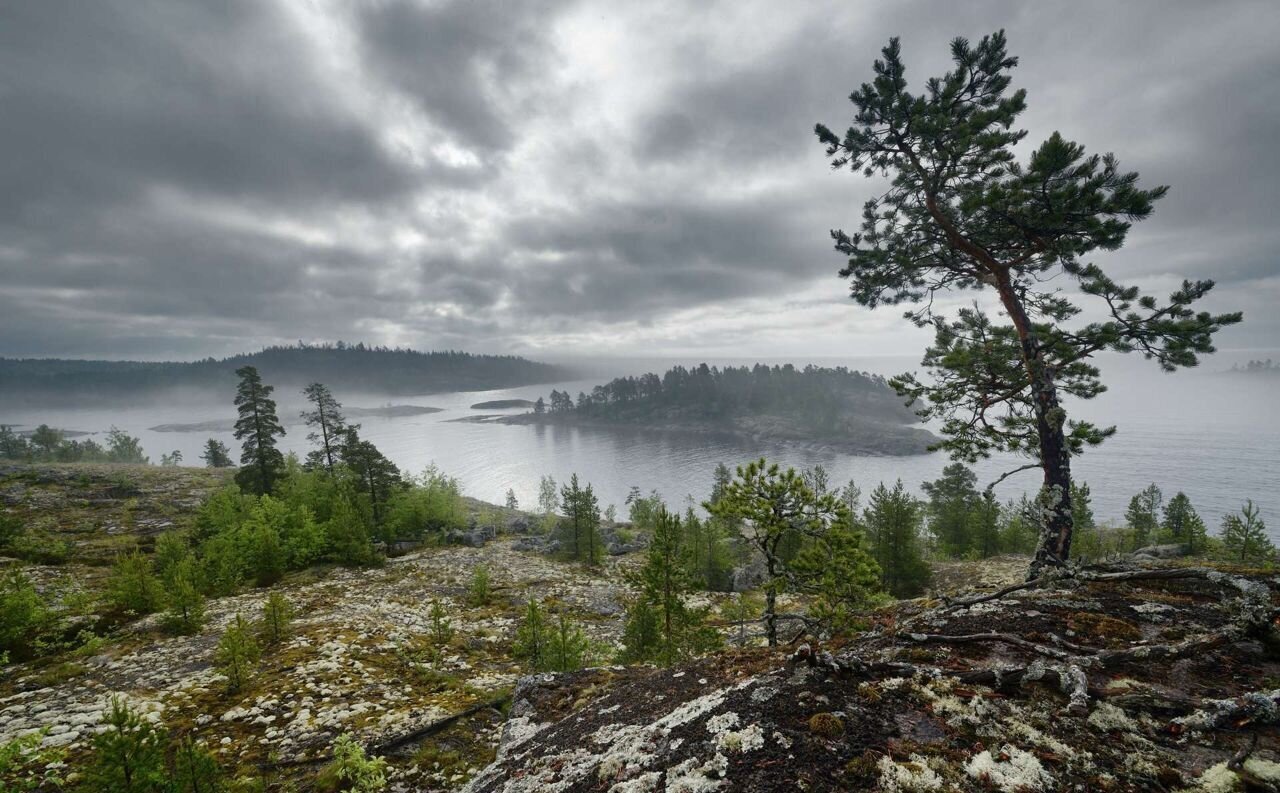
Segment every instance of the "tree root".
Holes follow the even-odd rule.
[[[1239,727],[1248,724],[1280,724],[1280,688],[1267,691],[1254,691],[1233,699],[1207,700],[1201,708],[1186,716],[1173,720],[1167,729],[1174,734],[1207,731],[1226,726]]]
[[[1271,627],[1278,616],[1267,585],[1207,568],[1185,567],[1117,571],[1055,570],[1034,579],[981,596],[949,601],[946,608],[967,606],[998,599],[1013,593],[1038,587],[1056,578],[1102,582],[1200,579],[1231,586],[1241,591],[1235,618],[1223,628],[1171,644],[1134,646],[1116,650],[1088,648],[1052,635],[1055,646],[1050,646],[1008,633],[990,632],[958,635],[906,633],[913,642],[948,644],[1000,642],[1051,659],[1055,664],[1037,660],[1025,666],[978,668],[960,671],[896,662],[869,662],[850,654],[834,660],[834,667],[862,677],[885,671],[901,675],[948,676],[969,683],[998,687],[1035,681],[1054,682],[1068,697],[1067,712],[1083,716],[1089,709],[1088,671],[1130,662],[1168,661],[1202,654]],[[1234,700],[1211,701],[1202,709],[1174,721],[1170,728],[1173,732],[1213,728],[1229,723],[1280,723],[1280,689],[1267,692],[1256,692]]]

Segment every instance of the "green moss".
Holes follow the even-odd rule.
[[[1068,625],[1077,636],[1086,640],[1104,643],[1109,646],[1125,646],[1143,637],[1140,630],[1133,622],[1105,614],[1093,612],[1075,612],[1068,617]]]
[[[808,721],[808,729],[813,735],[827,739],[839,738],[844,732],[844,724],[840,717],[830,712],[822,712],[812,715]]]

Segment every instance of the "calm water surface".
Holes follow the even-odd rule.
[[[947,460],[940,454],[894,457],[862,457],[786,444],[758,444],[708,436],[636,430],[468,424],[450,420],[492,411],[472,411],[471,404],[494,399],[543,397],[554,387],[576,394],[614,376],[664,370],[674,363],[696,365],[699,361],[619,359],[584,363],[584,380],[495,391],[434,394],[415,397],[337,394],[348,405],[414,404],[443,408],[440,413],[404,418],[360,418],[364,435],[401,467],[415,473],[433,462],[461,481],[466,494],[496,502],[512,487],[524,506],[534,505],[540,476],[548,474],[563,482],[573,472],[594,485],[602,504],[622,505],[630,486],[659,490],[672,504],[706,498],[716,463],[738,464],[762,455],[793,467],[825,466],[836,483],[854,479],[866,492],[877,483],[901,478],[910,488],[937,477]],[[1214,529],[1223,515],[1251,497],[1261,508],[1272,536],[1280,536],[1280,378],[1219,375],[1234,360],[1218,357],[1196,371],[1165,375],[1138,359],[1103,360],[1104,375],[1112,390],[1088,404],[1071,406],[1073,416],[1119,425],[1119,435],[1075,461],[1076,477],[1091,484],[1097,517],[1118,522],[1131,495],[1154,481],[1169,495],[1183,489]],[[235,418],[229,397],[222,404],[186,397],[161,404],[128,408],[33,411],[0,410],[0,422],[31,426],[42,422],[68,429],[103,433],[113,425],[141,437],[145,451],[156,462],[162,453],[180,450],[187,464],[197,464],[206,439],[213,436],[238,449],[231,433],[161,433],[147,429],[155,425]],[[812,362],[890,374],[914,368],[915,360],[883,357]],[[1035,488],[1038,473],[1030,470],[1005,481],[997,491],[1004,499]],[[289,423],[282,445],[287,452],[308,449],[305,427]],[[1021,460],[990,460],[976,466],[983,485]],[[292,394],[280,393],[282,419],[297,416]],[[722,360],[708,363],[742,365],[754,361]]]

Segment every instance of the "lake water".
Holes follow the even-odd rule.
[[[376,407],[385,404],[413,404],[443,408],[440,413],[401,418],[360,418],[364,435],[402,468],[416,473],[432,462],[460,480],[467,495],[499,503],[511,487],[525,507],[534,506],[540,477],[548,473],[561,483],[573,472],[594,485],[603,506],[613,503],[624,513],[623,502],[632,485],[660,491],[670,503],[683,506],[688,495],[700,502],[709,493],[714,467],[721,461],[733,466],[760,456],[795,467],[826,466],[834,483],[854,479],[866,492],[878,482],[900,478],[915,491],[921,482],[936,478],[948,460],[940,454],[894,457],[862,457],[780,443],[758,444],[706,436],[638,430],[460,423],[450,419],[500,411],[474,411],[469,405],[492,399],[544,397],[554,387],[576,394],[614,376],[664,370],[673,364],[695,365],[701,361],[616,359],[577,362],[586,376],[577,381],[494,391],[434,394],[415,397],[337,394],[349,406]],[[1103,360],[1104,377],[1111,389],[1093,402],[1071,406],[1074,416],[1119,425],[1118,435],[1074,462],[1075,476],[1091,485],[1097,518],[1118,522],[1131,496],[1152,481],[1161,485],[1167,498],[1180,489],[1187,493],[1212,529],[1249,497],[1259,505],[1273,538],[1280,534],[1280,377],[1219,374],[1235,360],[1218,356],[1200,369],[1166,376],[1138,358]],[[41,411],[0,409],[0,422],[30,426],[43,422],[66,429],[103,433],[113,425],[139,437],[154,462],[164,453],[179,449],[188,465],[197,464],[206,438],[217,437],[239,454],[232,433],[160,433],[147,429],[156,425],[235,418],[230,402],[219,404],[185,397],[162,404],[126,408]],[[914,368],[914,358],[813,359],[815,363],[890,374]],[[1005,499],[1036,487],[1038,471],[1027,471],[1007,480],[996,491]],[[982,485],[1023,461],[990,460],[976,466]],[[282,448],[303,453],[308,447],[304,426],[290,423]],[[293,395],[279,394],[282,418],[296,416],[297,405],[284,405]],[[717,365],[753,363],[745,360],[708,360]]]

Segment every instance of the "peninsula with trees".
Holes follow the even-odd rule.
[[[224,395],[238,368],[253,366],[267,378],[285,388],[299,389],[313,382],[324,382],[345,392],[365,392],[399,396],[457,391],[489,390],[560,381],[572,375],[564,368],[515,356],[479,355],[456,351],[423,352],[406,348],[369,346],[362,343],[300,344],[274,347],[221,359],[208,358],[189,362],[163,362],[0,358],[0,402],[10,406],[76,405],[91,399],[95,404],[128,402],[177,389],[194,389]]]
[[[806,443],[859,454],[903,455],[925,453],[936,439],[929,431],[911,424],[920,421],[880,376],[839,367],[796,367],[792,365],[718,368],[704,364],[693,368],[677,366],[660,375],[654,373],[615,379],[576,396],[554,389],[548,398],[538,400],[530,413],[492,418],[496,423],[645,428],[664,431],[713,433],[749,439]]]

